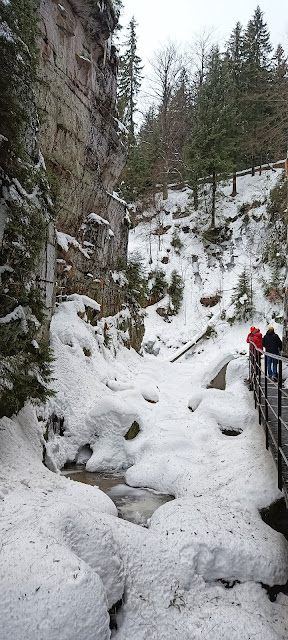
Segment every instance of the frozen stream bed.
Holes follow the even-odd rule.
[[[125,482],[125,478],[119,474],[88,472],[85,469],[84,465],[72,464],[62,470],[62,474],[75,481],[95,486],[108,495],[117,507],[119,517],[142,526],[147,526],[151,517],[158,507],[174,499],[173,496],[165,494],[146,488],[136,488],[128,486]]]

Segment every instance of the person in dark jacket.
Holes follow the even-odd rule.
[[[282,348],[282,342],[279,336],[274,332],[274,329],[271,325],[268,330],[263,339],[263,346],[268,353],[271,354],[279,355]],[[278,380],[277,369],[278,360],[269,355],[267,356],[267,360],[268,376],[273,379]]]

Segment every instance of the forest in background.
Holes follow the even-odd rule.
[[[215,228],[215,212],[217,188],[220,180],[233,176],[231,193],[236,196],[237,188],[236,172],[250,168],[254,176],[256,166],[272,163],[286,156],[288,123],[287,107],[288,95],[288,65],[286,53],[281,43],[273,50],[268,27],[259,5],[245,28],[238,21],[222,51],[216,43],[211,44],[212,36],[204,32],[184,54],[173,42],[169,42],[155,53],[152,63],[151,92],[152,97],[150,106],[144,114],[138,132],[135,126],[137,115],[137,100],[141,84],[143,67],[137,51],[137,24],[133,17],[129,24],[126,38],[121,49],[118,86],[118,103],[119,117],[127,128],[128,150],[127,164],[122,174],[119,187],[121,194],[128,202],[149,201],[160,187],[165,200],[169,183],[188,184],[193,190],[194,209],[198,209],[199,187],[204,180],[211,183],[210,196],[211,228]],[[283,189],[279,198],[286,202]]]

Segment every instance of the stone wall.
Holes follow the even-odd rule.
[[[58,259],[58,291],[65,293],[84,293],[96,299],[101,305],[103,314],[114,314],[119,310],[123,301],[111,277],[111,271],[126,264],[128,229],[125,204],[113,196],[113,189],[125,162],[125,146],[122,141],[115,110],[117,61],[115,48],[111,43],[111,35],[117,23],[117,17],[110,1],[84,0],[40,0],[40,19],[38,105],[40,116],[39,140],[56,200],[57,217],[56,224],[58,232],[66,233],[66,240],[61,236]]]

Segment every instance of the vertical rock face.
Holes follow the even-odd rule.
[[[125,151],[115,114],[117,58],[115,49],[111,42],[111,35],[117,23],[117,17],[112,0],[63,0],[59,3],[53,0],[41,0],[39,9],[41,30],[39,64],[38,106],[41,119],[39,135],[40,143],[56,199],[57,220],[56,225],[59,233],[58,284],[62,292],[87,293],[101,304],[102,315],[112,314],[119,311],[122,300],[109,272],[126,263],[128,235],[128,225],[124,203],[113,194],[113,188],[125,163]]]

